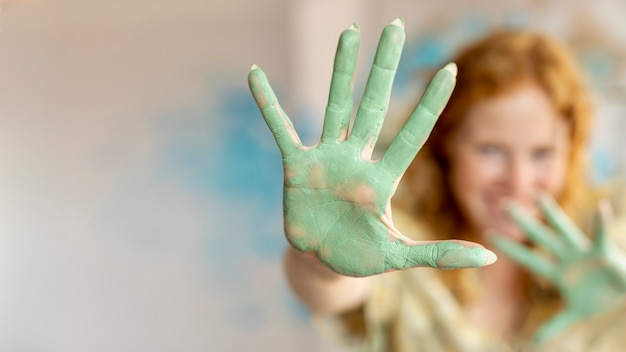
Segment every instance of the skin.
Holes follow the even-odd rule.
[[[514,201],[535,217],[539,215],[535,200],[540,193],[558,194],[562,189],[565,181],[570,147],[570,127],[566,120],[557,114],[549,98],[539,86],[531,81],[524,81],[505,92],[478,100],[468,108],[459,126],[450,133],[444,146],[449,162],[448,183],[455,202],[464,217],[464,225],[457,230],[463,238],[488,243],[489,239],[485,234],[494,231],[518,242],[524,241],[526,236],[516,223],[507,216],[503,203],[507,201]],[[502,336],[511,336],[518,330],[523,314],[522,308],[526,299],[523,294],[522,280],[525,275],[524,269],[505,256],[499,254],[498,263],[480,271],[481,284],[484,288],[484,294],[464,307],[470,321],[484,330]]]
[[[514,261],[502,260],[484,271],[489,294],[487,303],[480,307],[476,316],[478,321],[489,318],[483,325],[493,330],[506,327],[514,330],[519,303],[512,297],[520,290],[515,284],[516,263],[536,274],[548,278],[559,289],[567,304],[566,309],[543,325],[536,334],[535,340],[540,343],[557,335],[579,321],[609,309],[626,293],[626,271],[620,262],[619,253],[609,252],[604,227],[603,216],[599,222],[594,244],[590,246],[586,238],[548,195],[558,194],[562,190],[566,178],[570,127],[554,110],[548,98],[539,86],[528,82],[507,93],[482,100],[470,108],[462,124],[454,133],[446,148],[451,161],[450,180],[453,195],[469,226],[468,232],[476,234],[469,237],[487,241],[491,239],[499,251]],[[523,241],[531,241],[547,249],[552,258],[543,257],[522,245]],[[544,217],[558,233],[554,234],[536,219]],[[495,280],[490,280],[498,269],[507,274]],[[496,311],[492,311],[494,302],[498,302]],[[511,301],[501,300],[502,294]]]
[[[405,38],[404,25],[398,18],[383,31],[362,99],[351,130],[347,133],[352,111],[352,86],[360,37],[358,28],[354,26],[343,32],[339,41],[321,139],[317,145],[311,147],[303,146],[289,118],[282,109],[262,70],[254,65],[249,75],[249,83],[252,94],[281,151],[285,175],[284,192],[284,209],[285,233],[288,241],[300,252],[314,253],[328,267],[339,274],[358,277],[369,276],[393,270],[422,266],[441,268],[481,267],[495,261],[495,255],[478,244],[465,241],[447,241],[425,242],[413,241],[399,232],[393,225],[390,200],[402,175],[426,139],[450,95],[455,84],[456,66],[451,64],[437,73],[418,105],[380,160],[372,160],[371,155],[386,113],[392,86]]]
[[[607,203],[601,203],[597,212],[592,244],[550,196],[543,195],[538,201],[539,207],[550,227],[544,225],[524,211],[520,206],[513,202],[507,204],[507,213],[524,231],[530,240],[547,250],[547,254],[539,254],[503,236],[494,236],[494,244],[511,258],[534,273],[550,280],[559,289],[566,303],[566,308],[542,326],[535,335],[535,342],[541,343],[558,335],[571,326],[588,318],[610,310],[626,297],[626,256],[622,253],[610,242],[606,229],[610,209]]]
[[[507,216],[502,206],[505,200],[514,200],[531,214],[537,216],[536,198],[540,193],[559,194],[565,185],[570,145],[570,125],[555,112],[551,102],[540,87],[532,83],[524,83],[511,91],[481,100],[469,109],[462,123],[454,133],[446,146],[451,166],[449,176],[452,193],[474,236],[481,241],[486,230],[492,230],[518,241],[523,240],[525,236],[518,226]]]
[[[461,241],[415,242],[404,236],[393,226],[390,208],[390,200],[402,175],[424,142],[453,90],[456,70],[454,65],[449,65],[437,74],[413,113],[380,160],[372,160],[371,155],[387,109],[391,88],[404,40],[403,24],[399,19],[384,29],[363,98],[356,115],[353,129],[348,131],[352,109],[352,85],[359,42],[358,28],[354,26],[342,33],[338,46],[321,142],[314,146],[303,146],[290,120],[280,106],[262,70],[255,66],[248,75],[251,92],[281,151],[285,173],[284,195],[285,233],[292,246],[286,253],[286,272],[295,290],[314,311],[337,313],[362,304],[367,291],[367,278],[355,278],[417,266],[429,266],[442,268],[479,267],[496,261],[493,253],[474,243]],[[519,174],[473,179],[467,169],[457,168],[455,196],[471,226],[467,231],[480,232],[491,226],[502,233],[489,236],[500,250],[522,266],[554,282],[561,292],[567,304],[564,310],[540,329],[535,340],[539,342],[551,338],[577,322],[611,308],[626,292],[625,259],[608,241],[603,220],[599,222],[591,245],[551,199],[543,197],[535,208],[533,194],[558,192],[561,166],[552,160],[545,169],[533,163],[535,152],[545,149],[545,139],[521,131],[523,127],[534,126],[535,131],[548,131],[553,157],[567,149],[567,138],[561,146],[560,136],[568,134],[553,118],[551,128],[540,127],[536,122],[519,125],[503,140],[506,165],[502,170],[523,170]],[[500,213],[488,213],[492,202],[489,184],[496,190],[511,188],[507,192],[495,193],[495,204],[507,203],[506,212],[513,221],[503,220]],[[549,259],[518,243],[522,239],[535,242],[548,250]],[[455,156],[472,149],[472,143],[463,145],[458,138]],[[535,219],[542,215],[553,228],[554,233]],[[510,145],[506,144],[520,133],[525,137]],[[487,222],[495,215],[501,224]],[[469,191],[465,199],[461,194],[464,186]],[[491,287],[487,291],[508,295]],[[464,173],[468,184],[459,183]],[[526,113],[527,118],[536,117],[534,113]],[[488,123],[489,128],[498,128],[494,123]],[[604,209],[599,218],[607,217]]]

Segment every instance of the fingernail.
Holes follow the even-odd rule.
[[[493,252],[489,250],[485,249],[486,253],[485,267],[487,265],[489,265],[495,263],[497,260],[497,255]]]
[[[256,70],[254,69],[259,69],[259,67],[255,64],[253,64],[250,70],[251,71]]]
[[[353,23],[349,28],[349,29],[354,30],[358,32],[360,32],[360,28],[358,24],[359,23]]]
[[[457,63],[451,62],[447,64],[443,69],[448,71],[455,77],[457,76],[458,72],[458,68],[456,64]]]
[[[399,17],[395,19],[390,23],[393,25],[395,25],[401,27],[403,30],[405,27],[404,22],[401,17]]]

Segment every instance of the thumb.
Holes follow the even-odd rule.
[[[398,264],[397,269],[406,269],[414,267],[426,266],[435,268],[446,269],[469,268],[476,268],[492,264],[497,260],[497,256],[491,251],[485,248],[481,245],[473,242],[458,240],[447,240],[445,241],[411,242],[405,244],[404,256]]]

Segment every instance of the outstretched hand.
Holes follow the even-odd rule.
[[[540,343],[558,335],[576,323],[588,318],[608,311],[626,298],[626,256],[610,242],[606,228],[607,217],[610,210],[608,204],[601,204],[596,215],[592,244],[564,212],[558,206],[552,198],[542,197],[539,201],[540,207],[548,223],[552,226],[553,231],[532,218],[515,205],[510,203],[508,210],[511,216],[525,232],[529,239],[546,250],[548,256],[533,252],[522,245],[502,237],[494,237],[495,245],[514,260],[533,272],[550,280],[559,290],[566,304],[564,309],[541,327],[535,336],[535,341]]]
[[[383,31],[362,99],[352,126],[349,132],[353,101],[352,85],[360,40],[358,26],[352,26],[341,34],[336,54],[333,73],[321,140],[316,146],[303,146],[289,118],[282,109],[262,70],[254,65],[249,75],[249,83],[252,94],[281,151],[284,170],[284,210],[285,232],[288,241],[300,251],[317,253],[320,260],[337,273],[350,276],[368,276],[392,270],[421,266],[444,268],[478,267],[495,262],[495,255],[478,244],[464,241],[438,241],[424,242],[414,241],[401,234],[393,225],[390,202],[401,177],[427,138],[435,122],[448,100],[453,89],[456,75],[456,65],[450,64],[437,73],[418,105],[380,160],[372,160],[372,153],[387,111],[392,86],[405,38],[404,25],[398,18]]]

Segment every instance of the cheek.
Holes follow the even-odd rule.
[[[541,183],[544,190],[553,195],[557,195],[562,191],[565,186],[567,174],[567,163],[564,158],[558,158],[544,168],[542,171]]]
[[[556,152],[554,156],[550,161],[545,169],[544,176],[542,180],[542,188],[546,191],[555,196],[561,193],[565,187],[567,180],[570,167],[569,163],[572,150],[570,138],[570,129],[568,125],[564,124],[560,124],[557,132],[554,138],[556,141],[555,146]]]
[[[483,188],[492,183],[498,178],[502,170],[502,165],[497,160],[484,158],[469,153],[464,155],[460,155],[455,159],[451,165],[451,175],[452,187],[461,191],[470,192],[478,189]]]
[[[471,208],[480,207],[479,205],[482,201],[485,192],[498,177],[499,167],[491,162],[487,162],[483,159],[478,158],[471,155],[458,155],[456,159],[452,161],[449,179],[450,185],[454,198],[459,204],[461,208],[465,208],[464,212]]]
[[[537,167],[537,171],[540,187],[545,192],[547,192],[555,196],[562,192],[566,184],[569,168],[569,156],[570,150],[568,145],[564,143],[558,150],[558,151],[554,157],[544,163],[540,163]]]

